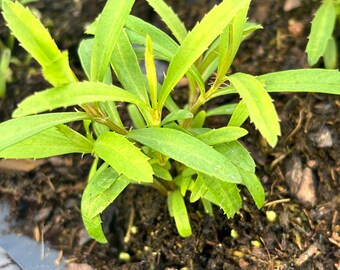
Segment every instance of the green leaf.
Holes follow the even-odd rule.
[[[155,164],[151,164],[154,173],[156,177],[160,178],[167,181],[173,181],[172,176],[168,170],[162,166],[156,163]]]
[[[268,142],[272,147],[276,145],[277,141],[277,138],[280,134],[280,129],[279,120],[274,106],[270,97],[265,89],[263,84],[259,80],[252,76],[247,74],[241,73],[237,73],[227,77],[243,99],[247,107],[249,115],[251,120],[259,130],[262,135]]]
[[[243,34],[244,38],[246,38],[253,32],[257,30],[263,29],[263,27],[259,24],[252,22],[247,21],[244,28]]]
[[[65,123],[87,119],[89,119],[88,114],[80,112],[67,112],[63,113],[54,113],[44,114],[8,120],[0,124],[0,151],[6,148],[22,141],[32,136],[48,129],[54,126]]]
[[[71,83],[77,82],[77,78],[75,76],[73,72],[69,67],[69,63],[68,54],[67,52],[63,52],[58,59],[51,63],[51,64],[43,66],[42,72],[46,80],[50,82],[53,86],[61,86],[66,84]]]
[[[34,135],[5,149],[0,152],[0,157],[3,158],[21,159],[30,158],[36,159],[72,153],[79,153],[83,154],[88,153],[92,153],[93,145],[90,141],[80,134],[66,126],[62,125],[58,125],[60,126],[50,128],[44,131]]]
[[[189,219],[187,211],[184,200],[179,190],[175,190],[168,195],[168,201],[169,209],[171,209],[170,213],[174,216],[176,226],[179,233],[181,237],[187,237],[191,236],[192,233]]]
[[[247,172],[240,170],[240,174],[241,174],[243,180],[243,184],[246,186],[254,200],[258,208],[261,208],[264,204],[265,197],[265,193],[262,185],[260,181],[254,173],[248,172]]]
[[[146,37],[148,34],[153,42],[153,49],[162,55],[163,55],[164,59],[163,60],[171,61],[179,46],[174,40],[162,31],[156,27],[146,22],[141,19],[134,16],[130,15],[127,20],[125,25],[127,33],[131,41],[131,43],[140,45],[145,46],[146,44]]]
[[[199,67],[200,72],[201,70],[202,78],[206,81],[215,72],[218,67],[220,55],[219,54],[219,50],[221,38],[219,36],[210,46],[208,50],[205,54],[203,60],[200,64]],[[262,29],[262,26],[254,23],[248,22],[246,22],[243,31],[242,40],[243,40],[254,31],[258,29]],[[235,52],[236,54],[237,50],[235,47]],[[222,73],[220,74],[226,74],[224,73],[220,72]],[[235,21],[232,23],[235,24]]]
[[[204,197],[204,196],[208,190],[207,186],[205,184],[204,179],[202,174],[198,174],[193,187],[191,190],[190,201],[192,203]]]
[[[219,61],[217,73],[217,77],[222,79],[225,75],[230,67],[235,57],[243,38],[243,33],[245,25],[247,18],[247,14],[250,2],[249,1],[247,6],[246,4],[236,15],[233,19],[231,23],[224,31],[221,35],[219,50]]]
[[[170,113],[162,120],[161,125],[164,125],[173,121],[181,120],[184,119],[188,119],[193,117],[193,115],[190,111],[181,109],[178,110]]]
[[[209,146],[198,139],[180,131],[167,128],[144,128],[146,129],[133,130],[128,134],[128,138],[135,140],[191,168],[195,170],[215,177],[228,182],[240,183],[240,177],[236,167],[221,154],[216,151]]]
[[[244,100],[242,99],[238,104],[233,113],[229,122],[228,121],[228,126],[241,126],[249,116],[249,113],[246,105]]]
[[[137,106],[133,104],[129,104],[127,108],[128,109],[128,113],[133,123],[136,128],[143,128],[147,126],[142,115],[141,114]]]
[[[161,110],[167,98],[172,90],[183,76],[187,73],[189,69],[194,63],[207,49],[210,44],[222,33],[225,28],[231,21],[235,14],[247,4],[250,0],[233,0],[229,1],[224,1],[220,4],[212,9],[203,19],[200,24],[197,24],[191,32],[187,36],[173,58],[171,62],[160,92],[158,109]]]
[[[215,145],[214,148],[215,149],[222,154],[231,162],[236,166],[244,171],[254,173],[255,171],[255,163],[249,152],[245,148],[242,144],[237,141],[232,141],[234,142],[222,143],[224,144]]]
[[[91,62],[93,43],[93,38],[89,38],[87,39],[83,39],[80,43],[78,49],[78,53],[81,64],[84,71],[88,79],[90,79],[91,66]],[[103,82],[107,84],[111,84],[112,82],[112,77],[110,68],[108,67],[106,71],[105,76],[103,80]]]
[[[174,183],[178,186],[183,197],[185,196],[185,194],[189,187],[193,177],[189,176],[180,175],[175,178]]]
[[[18,1],[14,2],[7,0],[3,0],[2,5],[3,11],[3,15],[14,36],[20,41],[22,47],[32,55],[39,63],[43,68],[45,76],[50,82],[56,86],[62,83],[76,82],[76,78],[68,63],[67,53],[61,53],[48,31],[36,17],[34,16],[30,10],[22,6]]]
[[[158,86],[156,69],[154,59],[152,42],[149,35],[146,38],[145,62],[146,74],[146,75],[148,83],[150,96],[151,100],[152,108],[155,109],[157,108],[157,84]]]
[[[107,168],[105,169],[99,169],[90,180],[84,191],[82,198],[81,205],[81,212],[85,227],[91,237],[101,243],[106,243],[107,241],[102,229],[100,215],[100,213],[104,211],[118,196],[128,185],[132,181],[123,175],[119,176],[112,168]]]
[[[337,42],[333,35],[328,41],[328,43],[323,56],[324,58],[324,63],[326,68],[329,69],[335,69],[338,65],[338,53]]]
[[[205,122],[206,118],[206,112],[203,110],[202,110],[198,112],[195,116],[192,122],[192,128],[202,128]]]
[[[208,117],[220,115],[229,115],[233,114],[233,113],[237,106],[237,104],[229,104],[225,105],[219,106],[208,111],[207,110],[206,117]]]
[[[98,215],[92,218],[89,218],[86,214],[82,214],[82,216],[83,222],[87,231],[90,236],[91,237],[100,243],[104,243],[103,244],[107,243],[107,240],[102,228],[102,222],[100,216],[101,215]]]
[[[217,178],[211,177],[204,175],[204,182],[208,190],[204,197],[222,208],[224,212],[229,218],[234,216],[235,213],[241,208],[242,204],[242,200],[237,185],[232,183],[228,183],[223,181],[218,180]]]
[[[148,34],[153,42],[153,48],[155,55],[159,59],[164,60],[170,62],[173,58],[177,51],[179,46],[175,41],[166,34],[154,26],[149,24],[142,20],[133,16],[129,16],[125,26],[127,32],[132,44],[137,44],[146,47],[146,37]],[[193,64],[187,71],[189,76],[191,76],[197,83],[200,89],[204,89],[204,83],[203,79],[198,70]]]
[[[0,98],[4,96],[6,92],[6,88],[7,74],[10,67],[9,67],[11,60],[11,50],[5,47],[1,49],[0,56]]]
[[[201,140],[205,143],[209,145],[214,145],[226,142],[234,141],[248,134],[248,131],[242,128],[238,127],[221,127],[223,128],[214,129],[207,132],[198,136],[197,138]]]
[[[201,201],[203,205],[205,212],[211,216],[213,216],[213,210],[212,205],[210,201],[204,198],[201,198]]]
[[[34,94],[25,99],[19,104],[17,109],[13,112],[13,117],[20,117],[26,115],[39,113],[44,111],[56,109],[61,107],[65,107],[84,104],[93,102],[106,101],[117,101],[128,102],[141,105],[142,101],[138,97],[118,87],[98,82],[78,82],[62,86],[48,89]]]
[[[122,174],[133,180],[138,182],[151,183],[153,182],[153,171],[151,166],[148,161],[149,158],[142,153],[139,148],[138,148],[124,136],[116,133],[108,132],[103,134],[95,141],[94,146],[94,151],[97,155],[108,163],[120,174]]]
[[[168,27],[179,42],[180,43],[182,43],[186,36],[187,35],[187,31],[184,25],[180,20],[178,17],[174,12],[171,7],[170,7],[162,0],[147,0],[147,1],[151,7],[152,6],[156,12],[162,19],[164,22]]]
[[[36,17],[32,13],[29,9],[25,8],[19,1],[13,2],[9,0],[2,0],[3,15],[7,23],[13,34],[20,42],[23,47],[43,66],[48,65],[55,61],[59,58],[61,54],[58,48],[50,35],[48,31]]]
[[[120,35],[118,41],[112,54],[111,61],[111,65],[120,82],[123,86],[125,90],[132,93],[137,96],[147,104],[149,103],[149,100],[144,78],[136,55],[128,37],[125,30],[123,30]]]
[[[134,0],[117,1],[115,0],[108,0],[99,18],[95,34],[93,46],[93,50],[91,62],[91,81],[103,81],[106,71],[110,61],[111,55],[129,14],[134,3]]]
[[[311,66],[315,65],[321,56],[323,56],[329,39],[330,39],[335,25],[336,15],[334,6],[331,0],[326,0],[319,8],[316,13],[314,18],[312,21],[312,25],[308,43],[306,48],[306,52],[308,55],[308,64]]]
[[[259,76],[258,79],[264,82],[266,86],[266,90],[269,92],[311,92],[340,95],[340,72],[336,70],[314,69],[302,69],[300,70],[290,70],[270,73],[263,75]]]

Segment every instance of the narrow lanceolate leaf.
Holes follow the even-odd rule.
[[[208,111],[207,110],[206,117],[208,117],[220,115],[229,115],[233,114],[233,113],[237,106],[237,104],[226,104],[228,105],[223,105],[212,109]]]
[[[146,41],[146,36],[149,35],[153,43],[154,50],[158,52],[159,54],[163,56],[164,60],[171,61],[172,57],[176,52],[179,46],[174,40],[165,33],[156,27],[146,22],[141,19],[131,15],[127,19],[125,27],[129,37],[132,43],[144,46]]]
[[[9,0],[2,0],[3,15],[9,27],[13,33],[15,37],[19,40],[21,44],[42,66],[51,64],[51,63],[59,58],[61,53],[50,35],[48,31],[41,23],[32,13],[30,10],[22,6],[19,1],[13,2]]]
[[[24,140],[32,136],[48,129],[54,126],[65,123],[87,119],[89,119],[88,114],[80,112],[67,112],[63,113],[53,113],[45,114],[30,116],[14,119],[9,120],[0,124],[0,151],[6,148]]]
[[[87,39],[83,39],[80,43],[78,49],[78,54],[81,64],[82,67],[88,79],[90,79],[91,65],[91,60],[93,44],[93,38],[89,38]],[[111,69],[108,67],[105,74],[103,81],[103,82],[108,84],[112,84],[112,80]]]
[[[34,135],[1,151],[0,152],[0,158],[6,158],[21,159],[30,158],[37,159],[72,153],[79,153],[83,154],[87,153],[91,153],[93,149],[93,145],[90,141],[80,134],[66,126],[56,126],[58,127],[53,127],[40,133]],[[61,127],[63,131],[60,130]]]
[[[140,19],[130,15],[126,23],[125,27],[132,44],[137,44],[146,47],[146,37],[148,34],[153,42],[153,47],[155,55],[159,59],[164,60],[170,62],[173,58],[177,51],[179,46],[175,41],[166,34],[154,26]],[[205,88],[203,79],[198,70],[193,64],[188,70],[188,75],[192,77],[197,83],[201,89]]]
[[[209,146],[198,139],[180,131],[168,128],[144,128],[146,129],[132,130],[128,135],[128,137],[145,145],[195,170],[222,180],[228,182],[240,183],[240,177],[236,167],[221,154],[216,151]]]
[[[306,52],[308,55],[308,64],[311,66],[315,65],[319,59],[324,54],[328,41],[331,37],[335,25],[336,15],[334,5],[331,0],[326,0],[318,9],[312,22],[311,32],[309,36],[309,40],[306,48]]]
[[[120,176],[111,168],[107,168],[103,170],[99,169],[90,180],[84,191],[82,198],[81,207],[81,212],[84,224],[90,236],[96,240],[101,243],[106,243],[107,241],[101,225],[100,213],[102,213],[118,196],[126,187],[131,181],[131,180],[124,176]]]
[[[332,35],[331,37],[328,41],[327,46],[324,53],[323,58],[324,56],[324,63],[326,68],[329,69],[335,69],[338,65],[339,60],[338,55],[337,41],[336,40]]]
[[[265,198],[265,193],[262,185],[260,181],[254,173],[248,172],[247,172],[240,170],[240,173],[242,177],[244,185],[245,185],[253,198],[258,208],[260,208],[263,206]]]
[[[168,200],[168,204],[172,204],[169,207],[175,220],[175,223],[180,236],[185,237],[189,237],[192,233],[189,219],[187,211],[184,200],[179,190],[175,190],[168,195],[169,196]]]
[[[245,25],[247,18],[247,14],[250,2],[249,1],[247,6],[246,4],[236,15],[229,26],[227,27],[221,35],[220,41],[219,52],[219,61],[217,73],[217,77],[222,79],[225,75],[234,59],[241,43],[243,38],[243,33]]]
[[[222,154],[228,159],[236,166],[244,171],[254,173],[255,171],[255,163],[249,152],[248,152],[242,144],[237,141],[232,141],[234,142],[222,143],[224,144],[215,145],[214,148],[215,149]]]
[[[102,223],[101,218],[99,214],[93,218],[89,218],[86,214],[82,214],[82,217],[84,225],[86,229],[86,230],[91,237],[92,238],[99,242],[104,244],[107,243],[107,240],[102,228]]]
[[[134,3],[134,0],[117,1],[115,0],[108,0],[99,18],[95,34],[94,42],[93,47],[93,52],[91,62],[91,81],[102,81],[105,75],[107,67],[108,67],[113,50],[129,14]]]
[[[241,73],[236,73],[229,77],[228,78],[243,99],[247,107],[250,118],[262,135],[268,142],[271,146],[275,146],[277,142],[277,138],[280,134],[280,129],[279,120],[274,106],[270,97],[265,89],[263,84],[253,76],[247,74]]]
[[[184,25],[180,20],[176,14],[174,12],[171,7],[170,7],[162,0],[161,1],[157,0],[147,0],[147,1],[151,7],[152,6],[156,12],[162,19],[167,26],[171,31],[178,41],[180,44],[183,41],[187,34],[187,31]]]
[[[0,54],[0,98],[4,96],[6,92],[6,77],[7,79],[6,75],[9,69],[9,67],[11,60],[11,50],[7,48],[2,48]]]
[[[204,196],[208,190],[207,186],[205,185],[205,181],[203,176],[202,174],[198,174],[197,178],[191,191],[190,200],[191,203],[196,201],[204,197]]]
[[[149,35],[146,38],[145,62],[146,74],[146,75],[149,87],[150,98],[151,100],[152,108],[156,109],[157,107],[157,84],[158,86],[156,69],[154,59],[152,42]]]
[[[208,47],[222,32],[231,21],[237,12],[248,4],[249,4],[249,0],[232,0],[230,1],[223,1],[220,5],[216,6],[205,16],[201,22],[195,26],[193,30],[188,34],[180,47],[171,62],[165,79],[159,95],[159,111],[163,106],[165,101],[172,90],[182,77],[187,73],[189,69],[200,56],[206,51]]]
[[[259,76],[258,79],[264,82],[268,92],[314,92],[339,95],[340,93],[340,72],[336,70],[314,69],[303,69],[299,70],[292,70],[269,73],[264,75]]]
[[[249,116],[249,113],[246,105],[244,100],[242,99],[238,104],[233,113],[231,117],[229,123],[228,121],[228,126],[241,126]]]
[[[233,183],[228,183],[217,179],[213,177],[205,176],[204,177],[204,182],[208,190],[204,197],[222,208],[225,214],[229,217],[233,217],[236,212],[241,208],[242,204],[242,200],[237,185]]]
[[[117,43],[111,57],[110,63],[113,68],[116,75],[126,91],[130,92],[137,96],[146,103],[149,102],[147,90],[142,72],[136,55],[128,37],[125,30],[122,30]]]
[[[72,71],[69,66],[69,62],[68,53],[66,52],[62,52],[64,53],[61,53],[60,57],[50,64],[48,65],[43,66],[42,71],[45,78],[48,81],[54,86],[61,86],[69,83],[73,83],[77,81],[77,79]]]
[[[36,17],[32,13],[30,10],[22,6],[19,1],[13,2],[9,0],[2,0],[3,15],[14,36],[18,39],[22,47],[30,53],[39,63],[43,68],[44,74],[51,84],[56,86],[67,83],[76,81],[76,78],[68,63],[68,58],[66,53],[61,53],[48,31]]]
[[[98,82],[79,82],[53,88],[38,92],[22,101],[14,112],[12,117],[20,117],[25,115],[34,114],[58,108],[84,104],[92,102],[107,101],[116,101],[127,102],[141,105],[142,101],[134,95],[118,87]]]
[[[94,151],[98,156],[104,160],[114,168],[119,174],[123,174],[129,178],[138,182],[152,183],[153,179],[153,171],[151,166],[148,161],[148,157],[143,154],[135,145],[122,135],[112,132],[108,132],[101,135],[96,141],[94,145]]]
[[[161,124],[164,125],[173,121],[175,121],[185,119],[193,118],[193,114],[190,111],[186,110],[180,109],[170,113],[163,119]]]
[[[82,197],[82,206],[86,205],[86,209],[85,212],[87,212],[89,217],[92,218],[99,214],[101,214],[109,205],[123,190],[131,181],[131,180],[126,177],[122,177],[114,170],[110,167],[103,170],[100,170],[90,179]]]
[[[137,106],[133,104],[129,104],[127,108],[128,109],[128,113],[133,123],[134,127],[139,128],[143,128],[147,126],[144,119]]]
[[[203,134],[198,136],[197,138],[201,140],[205,143],[209,145],[214,145],[227,142],[234,141],[248,134],[248,131],[242,128],[238,127],[223,127],[218,129],[214,129]]]
[[[152,164],[153,171],[156,177],[160,178],[167,181],[173,181],[172,176],[169,171],[169,170],[158,164]]]

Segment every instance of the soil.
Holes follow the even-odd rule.
[[[181,238],[176,231],[173,219],[169,216],[165,198],[156,191],[148,187],[130,186],[120,196],[103,214],[103,224],[110,244],[103,245],[91,240],[84,230],[79,209],[81,196],[91,162],[90,156],[69,155],[35,161],[0,161],[0,199],[10,203],[11,216],[17,223],[13,230],[30,236],[38,241],[43,238],[66,257],[69,269],[256,269],[340,269],[339,177],[340,161],[339,131],[340,101],[338,97],[318,94],[272,94],[281,121],[282,135],[277,146],[273,149],[268,146],[249,122],[245,126],[251,134],[242,141],[257,162],[257,174],[266,189],[266,205],[258,211],[247,191],[243,191],[243,208],[230,220],[216,207],[214,217],[205,214],[200,204],[188,204],[193,234],[190,238]],[[233,72],[240,71],[256,75],[274,71],[308,67],[304,51],[312,17],[320,1],[279,1],[253,0],[249,14],[250,20],[261,23],[264,29],[256,32],[242,46],[232,68]],[[100,0],[60,1],[44,0],[31,5],[38,10],[60,48],[69,50],[72,66],[80,78],[84,77],[75,53],[85,25],[97,16],[105,2]],[[44,81],[35,62],[27,57],[17,44],[12,51],[21,64],[12,64],[12,82],[8,85],[7,94],[0,102],[0,121],[8,119],[16,104],[26,96],[48,86]],[[217,1],[196,0],[176,1],[169,1],[190,29]],[[133,13],[163,28],[161,22],[142,0],[137,2]],[[217,118],[211,125],[218,126],[226,122],[225,118]],[[1,22],[1,38],[8,36]]]

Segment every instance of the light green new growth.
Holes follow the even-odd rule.
[[[326,67],[331,68],[336,68],[336,64],[337,50],[334,44],[330,43],[333,39],[332,35],[335,25],[336,20],[336,16],[340,16],[340,14],[336,14],[336,10],[340,8],[340,3],[332,0],[325,0],[318,9],[312,22],[310,35],[308,37],[308,44],[307,42],[306,52],[308,56],[308,64],[311,66],[315,65],[318,61],[320,57],[324,57]]]

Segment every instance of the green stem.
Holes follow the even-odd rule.
[[[124,135],[128,134],[128,131],[120,127],[108,119],[108,117],[100,110],[98,106],[96,106],[93,104],[85,104],[81,107],[92,117],[92,120],[96,121],[105,125],[111,129],[112,130],[120,134]]]
[[[192,107],[190,111],[194,114],[192,115],[196,115],[201,107],[202,106],[216,93],[221,85],[224,82],[216,79],[213,84],[210,88],[204,95],[200,95]],[[191,125],[192,122],[192,119],[186,119],[183,123],[182,127],[187,128]]]

